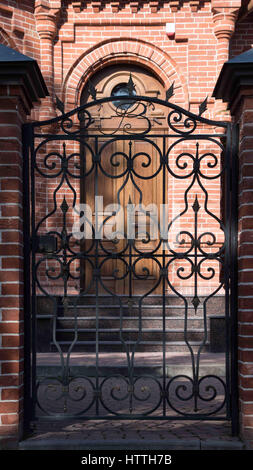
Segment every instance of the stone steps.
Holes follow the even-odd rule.
[[[64,306],[60,298],[55,300],[51,305],[47,304],[45,308],[39,310],[39,318],[48,318],[51,323],[51,332],[53,313],[52,304],[57,304],[56,340],[63,352],[68,351],[75,338],[75,328],[77,332],[77,336],[73,351],[92,352],[96,351],[96,328],[98,324],[99,351],[124,352],[124,346],[121,340],[122,338],[132,349],[139,338],[138,351],[163,351],[163,341],[166,341],[165,351],[176,351],[180,352],[189,350],[185,340],[189,342],[196,352],[204,340],[204,323],[203,300],[196,310],[192,303],[192,298],[186,296],[187,304],[187,336],[185,332],[185,318],[186,310],[183,300],[177,297],[166,297],[166,303],[164,307],[162,296],[151,296],[144,299],[139,309],[139,296],[131,299],[127,296],[120,297],[121,307],[118,298],[104,295],[97,299],[93,294],[79,298],[69,297]],[[221,312],[221,301],[219,297],[217,302],[207,306],[207,342],[203,350],[208,351],[209,343],[209,314]],[[53,341],[53,335],[50,333],[49,350],[56,352],[57,348]],[[141,336],[139,329],[139,318],[141,314]],[[165,332],[162,331],[165,326]]]
[[[75,305],[78,308],[88,308],[89,306],[93,309],[96,305],[96,296],[92,294],[90,295],[85,295],[77,297],[69,295],[67,299],[68,308],[73,308]],[[98,299],[98,303],[100,307],[107,305],[119,307],[121,304],[123,308],[127,308],[129,304],[129,296],[119,294],[118,296],[104,295],[99,295]],[[63,309],[62,297],[56,297],[52,298],[44,296],[38,296],[37,301],[38,309],[45,314],[51,312],[55,303],[58,309]],[[163,297],[160,295],[151,295],[146,297],[134,296],[132,298],[131,303],[138,306],[138,305],[141,300],[142,307],[149,306],[150,308],[160,306],[163,304]],[[166,308],[171,307],[184,307],[184,301],[180,297],[173,295],[166,295],[165,302]],[[208,299],[208,308],[212,310],[213,308],[218,309],[223,308],[224,300],[224,296],[216,296]],[[185,297],[189,309],[193,309],[192,296],[186,296]],[[200,306],[202,306],[204,298],[200,297]]]
[[[163,308],[159,305],[144,305],[140,308],[133,306],[130,310],[128,306],[123,306],[120,310],[120,306],[110,305],[99,305],[98,309],[100,318],[107,315],[118,317],[122,314],[125,316],[138,316],[140,312],[147,317],[163,315]],[[61,308],[58,309],[58,313],[59,317],[64,316],[65,318],[74,316],[79,317],[88,317],[96,315],[96,306],[86,306],[68,307],[65,311]],[[180,306],[174,305],[170,305],[165,307],[166,317],[174,316],[180,317],[184,317],[186,312],[185,308]],[[195,311],[194,307],[187,307],[187,314],[195,315]],[[199,307],[196,311],[196,316],[202,316],[203,309]]]

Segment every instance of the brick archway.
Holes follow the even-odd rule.
[[[138,64],[152,70],[155,75],[160,78],[167,89],[173,82],[176,90],[175,97],[175,103],[188,107],[189,100],[187,84],[181,73],[178,65],[170,56],[157,47],[144,41],[127,39],[121,39],[105,41],[88,51],[77,59],[67,74],[63,86],[63,98],[68,111],[79,105],[82,91],[88,79],[96,72],[109,65],[118,64],[121,62]]]

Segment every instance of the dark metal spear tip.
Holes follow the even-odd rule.
[[[89,93],[95,102],[96,99],[97,91],[92,82],[89,79],[88,84],[88,93]]]
[[[199,210],[200,208],[200,206],[198,200],[197,195],[196,195],[194,203],[192,206],[193,209],[196,214]]]
[[[133,81],[131,72],[130,71],[129,81],[128,79],[127,88],[130,96],[132,96],[134,91],[135,91],[135,85]]]
[[[65,196],[64,195],[63,201],[60,207],[63,213],[66,213],[68,211],[69,207],[66,200]]]

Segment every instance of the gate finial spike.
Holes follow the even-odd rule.
[[[198,199],[197,195],[196,195],[194,203],[192,206],[193,209],[196,214],[199,210],[200,208],[200,206],[198,200]]]
[[[208,96],[207,96],[204,101],[200,104],[199,109],[199,116],[200,116],[205,112],[207,108],[207,104]]]
[[[63,213],[66,213],[68,211],[69,207],[66,200],[65,195],[64,196],[63,201],[60,207]]]
[[[174,80],[172,84],[170,87],[166,92],[166,101],[170,101],[169,100],[174,94],[174,82],[175,84]]]
[[[195,314],[196,314],[198,306],[199,306],[200,302],[199,297],[196,295],[195,295],[191,302],[193,305],[195,310]]]
[[[59,99],[57,95],[55,95],[56,101],[56,108],[60,110],[59,111],[63,114],[65,113],[64,103]]]
[[[132,96],[134,91],[135,91],[135,85],[133,81],[131,72],[130,71],[129,81],[128,79],[127,88],[130,96]]]
[[[96,99],[97,91],[93,84],[89,79],[88,81],[88,92],[92,97],[95,102]]]

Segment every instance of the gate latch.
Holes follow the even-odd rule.
[[[51,235],[41,235],[36,237],[36,247],[35,251],[38,253],[53,253],[57,251],[57,239],[55,236]]]

